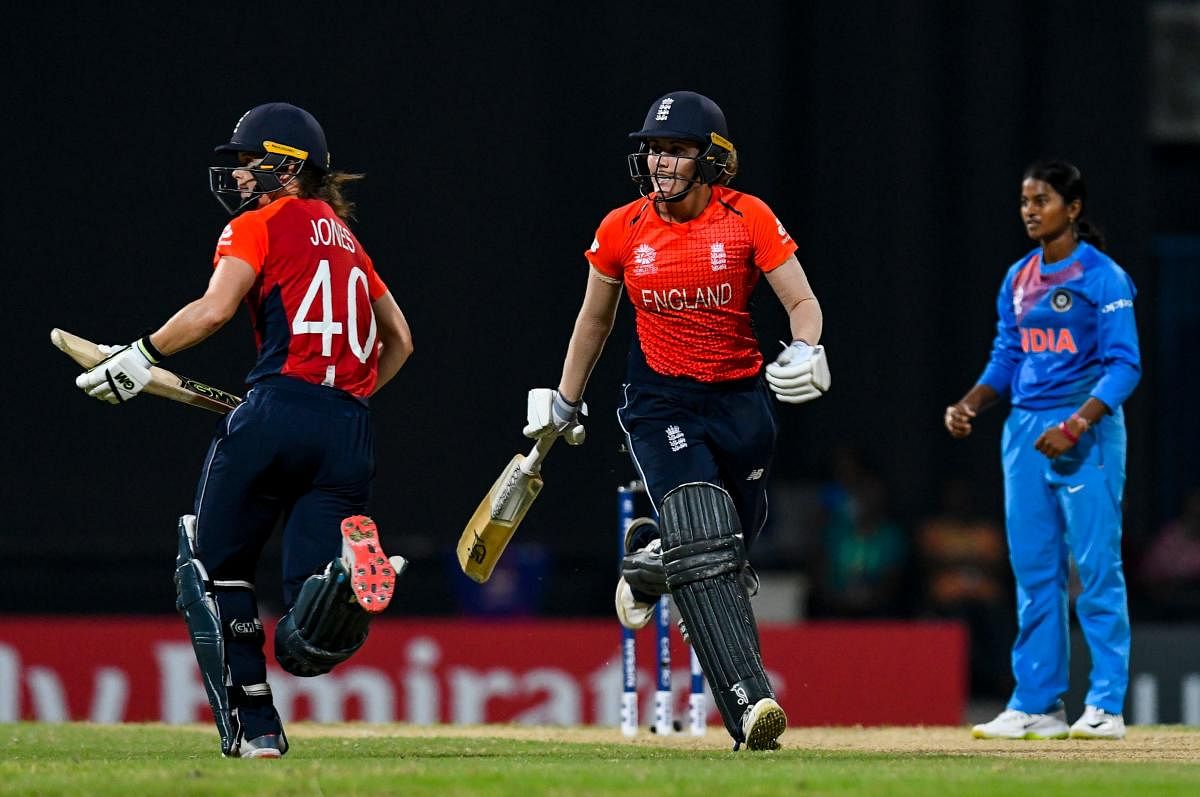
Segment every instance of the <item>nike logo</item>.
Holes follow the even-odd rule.
[[[1101,722],[1087,723],[1088,726],[1094,729],[1097,729],[1103,726],[1106,722],[1102,721]]]
[[[1067,487],[1067,492],[1073,494],[1078,492],[1082,490],[1087,485],[1083,484],[1076,485]]]

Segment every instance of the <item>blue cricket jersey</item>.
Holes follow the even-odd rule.
[[[1080,405],[1090,396],[1102,401],[1111,410],[1116,410],[1132,392],[1140,378],[1141,368],[1133,304],[1136,290],[1131,279],[1111,258],[1089,244],[1081,241],[1070,255],[1057,263],[1045,264],[1041,248],[1031,251],[1008,270],[997,298],[998,323],[990,360],[978,381],[1009,397],[1013,407],[1036,409]]]

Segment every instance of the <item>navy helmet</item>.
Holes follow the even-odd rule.
[[[210,166],[210,189],[222,205],[233,215],[256,202],[259,196],[277,191],[285,185],[279,175],[290,174],[292,180],[304,168],[325,172],[330,169],[330,156],[323,129],[310,112],[289,103],[275,102],[256,106],[248,111],[238,120],[228,142],[218,145],[214,150],[219,153],[248,153],[262,158],[261,162],[250,168],[243,166]],[[254,178],[254,187],[248,190],[239,186],[234,171],[250,172]]]
[[[640,142],[638,151],[627,157],[632,179],[637,183],[643,195],[648,196],[653,189],[646,161],[649,139],[670,139],[697,142],[701,150],[697,157],[695,173],[687,189],[663,201],[677,201],[683,198],[695,183],[713,184],[732,174],[728,170],[735,149],[728,137],[728,130],[724,114],[719,106],[708,97],[691,91],[672,91],[658,98],[651,105],[641,129],[629,134],[630,138]]]

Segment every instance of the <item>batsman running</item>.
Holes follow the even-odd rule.
[[[95,398],[119,405],[137,396],[150,379],[150,368],[170,355],[201,342],[227,323],[244,300],[250,309],[258,350],[245,400],[221,420],[204,462],[192,511],[178,520],[177,608],[185,618],[219,734],[224,757],[280,758],[289,748],[266,676],[265,637],[254,590],[259,556],[277,521],[282,517],[284,615],[275,628],[274,655],[284,670],[298,676],[316,676],[347,660],[365,641],[371,619],[388,605],[405,561],[384,555],[375,524],[365,514],[375,467],[373,432],[367,399],[394,377],[413,350],[407,320],[347,223],[354,206],[343,197],[343,185],[362,176],[332,170],[324,131],[311,113],[287,103],[270,103],[249,109],[217,152],[238,158],[239,165],[210,167],[210,190],[234,217],[219,235],[208,289],[152,333],[124,347],[109,347],[104,361],[79,376],[77,385]]]
[[[758,584],[746,557],[767,516],[766,489],[777,434],[772,399],[796,405],[822,396],[831,384],[821,337],[823,313],[795,253],[797,246],[764,201],[727,187],[739,165],[722,110],[711,99],[689,91],[674,91],[654,100],[640,130],[629,135],[638,145],[627,164],[642,198],[609,212],[585,255],[590,265],[584,298],[568,347],[558,388],[529,391],[527,437],[561,435],[582,442],[579,410],[586,384],[613,325],[623,290],[635,309],[635,329],[619,418],[632,457],[661,521],[631,524],[616,597],[616,612],[625,627],[636,629],[648,624],[660,595],[670,592],[736,749],[775,750],[787,723],[765,670],[750,597]],[[764,275],[789,315],[791,341],[765,371],[747,305],[759,276]]]

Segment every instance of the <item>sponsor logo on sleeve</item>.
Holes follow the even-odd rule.
[[[590,252],[595,253],[599,251],[600,245],[598,238],[594,238],[594,239],[590,247]]]
[[[777,227],[777,231],[780,237],[780,243],[787,243],[791,237],[780,220],[776,216],[775,220]]]
[[[1121,309],[1131,308],[1133,307],[1133,303],[1131,299],[1119,299],[1104,305],[1101,309],[1101,313],[1111,313]]]
[[[218,247],[230,245],[232,242],[233,231],[230,224],[226,224],[218,240]]]

